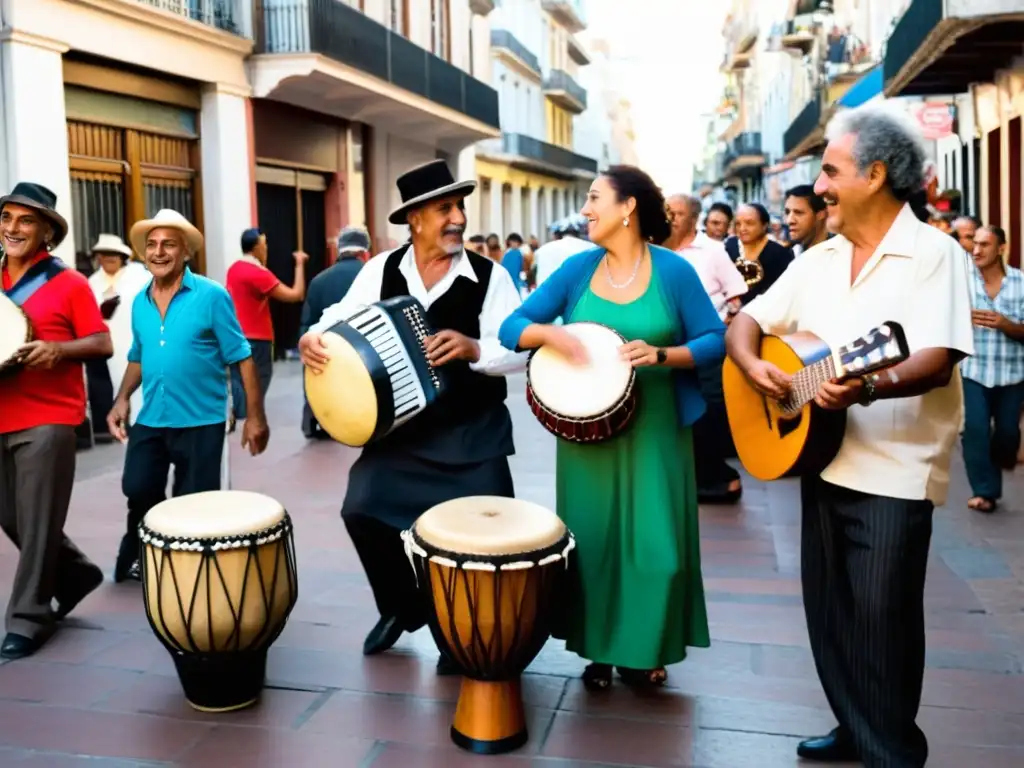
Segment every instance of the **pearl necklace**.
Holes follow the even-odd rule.
[[[606,275],[608,284],[613,288],[619,290],[629,287],[637,277],[640,265],[642,261],[644,253],[642,252],[635,262],[631,275],[623,284],[618,284],[613,281],[607,254],[606,253],[605,259]]]

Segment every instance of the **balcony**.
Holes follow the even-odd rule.
[[[896,24],[886,44],[883,68],[886,96],[930,96],[963,93],[974,83],[993,82],[996,71],[1013,69],[1021,54],[1021,41],[1024,37],[1024,22],[1019,13],[1019,3],[1008,3],[1004,0],[912,0],[903,15]]]
[[[530,76],[540,79],[543,75],[538,57],[516,38],[511,32],[501,29],[496,29],[491,32],[491,41],[492,55],[504,61],[511,66],[521,70]]]
[[[818,38],[818,30],[810,16],[804,16],[787,21],[780,39],[782,48],[802,56],[809,54]]]
[[[575,35],[570,35],[568,39],[568,53],[571,59],[579,66],[586,66],[590,64],[592,60],[582,43],[577,39]]]
[[[587,27],[587,23],[583,0],[542,0],[542,8],[553,16],[557,22],[563,26],[567,31],[573,34],[583,31]]]
[[[812,97],[793,121],[784,134],[783,147],[786,159],[794,159],[803,155],[820,145],[824,139],[824,121],[831,113],[832,109],[824,110],[820,93]]]
[[[545,142],[527,135],[514,133],[503,133],[500,140],[484,142],[478,146],[478,155],[528,170],[533,170],[563,178],[592,178],[597,175],[598,165],[597,160],[573,152],[565,148]]]
[[[565,71],[556,69],[551,71],[549,75],[544,81],[544,94],[555,103],[574,114],[580,114],[587,109],[587,91],[581,86]]]
[[[748,175],[755,172],[765,164],[766,158],[762,150],[761,132],[745,131],[740,133],[726,143],[723,155],[723,176]]]
[[[310,110],[378,126],[392,133],[423,141],[431,141],[454,151],[480,139],[499,135],[499,96],[494,89],[339,0],[257,0],[258,28],[257,55],[251,59],[253,97],[279,100]]]

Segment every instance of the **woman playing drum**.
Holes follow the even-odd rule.
[[[610,686],[613,665],[626,683],[660,685],[666,680],[665,665],[684,660],[688,647],[708,647],[709,636],[700,565],[698,518],[691,426],[705,409],[693,368],[716,364],[724,357],[724,327],[693,268],[675,253],[649,243],[664,241],[670,232],[663,195],[647,175],[635,167],[614,166],[593,182],[583,214],[589,219],[589,238],[600,247],[570,257],[503,323],[499,338],[508,349],[550,347],[577,362],[586,362],[586,347],[563,327],[550,324],[560,316],[568,323],[590,322],[608,326],[628,340],[619,350],[637,371],[638,408],[628,427],[611,439],[587,445],[560,439],[557,454],[557,511],[577,538],[576,594],[566,633],[567,648],[592,661],[584,673],[584,683],[593,690]]]

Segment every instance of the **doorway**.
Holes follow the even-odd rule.
[[[305,273],[307,285],[325,266],[327,252],[326,221],[326,197],[327,181],[324,175],[320,174],[261,165],[257,167],[257,204],[258,226],[266,234],[268,249],[267,267],[286,285],[292,285],[295,278],[294,252],[302,249],[308,256]],[[297,348],[302,308],[302,303],[288,304],[272,301],[270,306],[275,338],[275,359],[286,359],[289,351]]]

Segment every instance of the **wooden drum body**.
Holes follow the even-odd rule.
[[[157,505],[147,515],[140,528],[146,613],[154,633],[173,657],[188,703],[197,710],[213,712],[231,711],[255,704],[264,685],[267,652],[282,630],[297,600],[297,575],[291,519],[275,500],[259,494],[239,491],[213,491],[174,498]]]
[[[21,347],[34,339],[31,325],[27,316],[22,309],[4,294],[0,293],[0,375],[10,373],[21,367],[18,352]]]
[[[637,402],[636,375],[632,366],[620,357],[619,347],[627,341],[611,328],[591,322],[565,324],[564,330],[577,337],[586,349],[589,359],[586,365],[574,365],[553,349],[543,346],[531,355],[527,369],[527,401],[542,426],[557,437],[576,443],[598,443],[615,437],[629,426],[635,414]]]
[[[429,624],[436,642],[460,668],[464,676],[451,730],[452,741],[464,749],[481,754],[499,754],[517,749],[529,740],[519,678],[547,642],[561,606],[568,554],[574,547],[574,538],[554,513],[536,504],[503,497],[478,496],[458,499],[430,508],[402,536],[419,585],[434,608]]]

